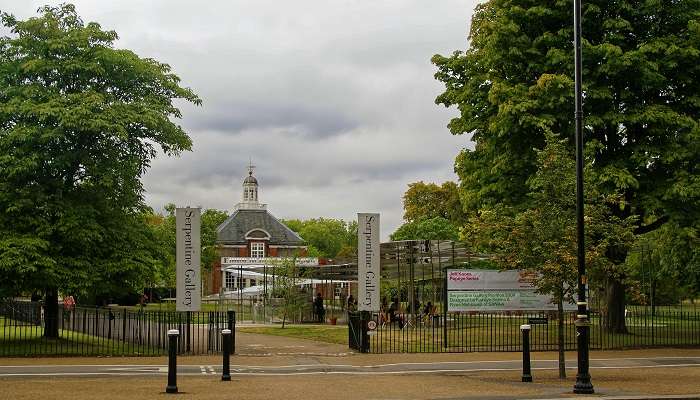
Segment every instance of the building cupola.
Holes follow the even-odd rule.
[[[266,209],[266,204],[260,204],[258,198],[258,181],[253,175],[253,170],[255,167],[251,162],[248,167],[248,176],[244,179],[243,184],[242,202],[237,205],[235,209]]]

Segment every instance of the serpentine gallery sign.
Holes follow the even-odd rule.
[[[556,310],[557,306],[550,295],[536,293],[535,281],[538,277],[537,273],[521,270],[498,271],[490,270],[455,270],[451,269],[447,271],[448,311],[537,311]],[[564,310],[576,310],[575,304],[564,303]]]
[[[200,311],[201,301],[201,278],[200,274],[201,254],[200,232],[201,226],[201,212],[200,208],[187,208],[176,208],[176,311]]]
[[[380,262],[379,223],[379,214],[375,213],[358,213],[358,310],[376,312],[380,311]]]

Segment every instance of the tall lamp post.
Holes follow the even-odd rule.
[[[589,371],[589,340],[590,324],[588,317],[586,294],[586,286],[587,280],[585,268],[584,223],[583,186],[583,136],[582,86],[581,37],[581,0],[574,0],[574,36],[575,58],[575,130],[576,158],[576,202],[577,224],[577,253],[578,275],[578,292],[576,329],[577,341],[578,369],[573,393],[582,394],[592,394],[594,391]]]

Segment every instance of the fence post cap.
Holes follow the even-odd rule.
[[[520,326],[520,329],[523,330],[529,330],[531,329],[531,325],[527,324],[524,324]]]
[[[221,334],[224,335],[229,335],[231,334],[231,330],[229,329],[222,329]]]
[[[167,336],[175,336],[179,335],[179,330],[175,329],[170,329],[172,330],[168,330],[167,334],[169,335]]]

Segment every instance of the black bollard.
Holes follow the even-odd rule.
[[[531,382],[533,381],[531,373],[530,352],[529,334],[530,332],[531,326],[526,324],[527,325],[521,325],[520,328],[522,332],[523,358],[523,367],[522,382]]]
[[[235,312],[231,310],[227,312],[227,327],[232,333],[231,337],[231,341],[229,343],[230,350],[230,354],[235,354],[235,349],[236,345],[235,340]]]
[[[230,370],[230,344],[232,331],[229,329],[223,329],[221,333],[222,333],[223,344],[223,371],[221,379],[223,381],[231,381]]]
[[[166,387],[166,393],[178,393],[177,382],[177,363],[176,359],[177,353],[179,330],[173,329],[168,331],[169,345],[169,352],[168,375],[168,383]]]

